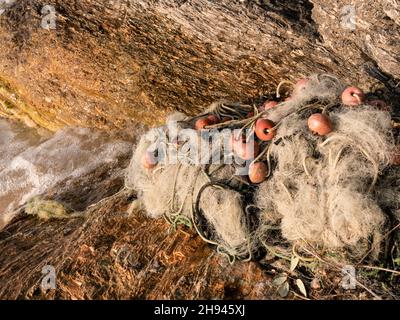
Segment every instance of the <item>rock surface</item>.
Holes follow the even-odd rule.
[[[40,222],[36,219],[21,215],[10,225],[0,233],[0,247],[2,251],[0,258],[0,299],[269,299],[274,296],[275,290],[271,285],[271,278],[255,263],[237,263],[231,266],[225,257],[220,256],[193,233],[187,230],[180,229],[176,232],[170,233],[169,228],[162,220],[150,220],[135,212],[131,217],[125,213],[130,199],[123,195],[108,200],[88,210],[85,219],[80,218],[61,221]],[[48,265],[53,266],[57,272],[56,290],[42,290],[41,283],[43,278],[42,269]],[[29,261],[29,265],[22,262]]]
[[[0,40],[3,45],[0,60],[0,89],[1,113],[13,117],[18,117],[31,124],[35,122],[52,130],[67,125],[90,126],[104,128],[125,128],[139,121],[149,124],[159,123],[167,111],[178,110],[193,113],[216,99],[240,99],[257,96],[268,91],[272,91],[281,80],[292,80],[314,72],[330,72],[351,83],[356,83],[367,89],[375,84],[384,85],[394,90],[400,78],[399,57],[399,2],[394,0],[355,0],[350,7],[346,1],[301,0],[293,2],[274,0],[240,1],[180,0],[100,1],[20,0],[10,7],[0,16]],[[49,14],[41,13],[45,5],[53,5],[56,11],[55,30],[44,30],[41,25],[49,20]],[[379,80],[369,76],[371,69]]]

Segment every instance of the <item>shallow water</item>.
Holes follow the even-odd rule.
[[[45,193],[50,188],[63,181],[68,181],[86,174],[105,164],[116,162],[118,158],[131,152],[132,145],[128,142],[112,138],[107,133],[84,128],[65,128],[49,137],[43,137],[34,129],[25,127],[20,124],[0,119],[0,230],[14,215],[16,209],[28,201],[31,197]]]

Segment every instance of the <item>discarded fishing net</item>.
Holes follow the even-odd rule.
[[[140,198],[148,215],[153,218],[164,217],[175,228],[181,224],[195,228],[198,233],[205,241],[218,246],[218,250],[226,254],[231,258],[249,256],[251,252],[250,247],[250,239],[243,208],[244,204],[238,188],[241,182],[234,179],[234,168],[230,166],[212,164],[208,165],[197,165],[190,162],[196,159],[183,158],[172,164],[165,159],[158,163],[157,167],[150,170],[145,162],[150,146],[149,141],[145,135],[139,143],[130,164],[126,178],[126,186],[139,192]]]
[[[275,95],[271,94],[255,102],[248,103],[216,102],[201,114],[192,118],[179,114],[172,115],[165,126],[151,130],[138,144],[126,175],[126,187],[138,191],[138,199],[151,218],[163,217],[175,228],[180,224],[193,227],[205,241],[216,245],[219,251],[228,255],[232,259],[250,259],[261,249],[283,255],[292,255],[293,245],[308,255],[315,253],[310,248],[323,252],[334,250],[344,252],[345,259],[364,259],[367,255],[376,259],[382,250],[382,239],[397,231],[399,215],[398,150],[396,142],[397,118],[392,118],[390,106],[370,94],[366,95],[359,88],[347,86],[332,75],[311,75],[296,83],[290,96],[283,100],[280,95],[285,82],[280,84]]]

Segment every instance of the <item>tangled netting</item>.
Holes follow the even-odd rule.
[[[343,95],[347,86],[333,76],[324,74],[311,76],[296,84],[290,97],[271,106],[267,100],[257,104],[232,103],[224,101],[212,104],[200,115],[190,118],[178,113],[170,116],[167,120],[176,124],[175,129],[168,125],[153,130],[142,138],[136,148],[126,175],[126,187],[138,191],[138,197],[149,216],[153,218],[163,217],[173,226],[184,224],[195,229],[204,240],[217,246],[218,250],[232,258],[251,259],[252,253],[264,244],[267,248],[271,237],[278,229],[285,242],[303,241],[328,250],[347,249],[360,256],[368,252],[377,255],[390,218],[399,218],[399,171],[395,169],[397,150],[394,135],[394,122],[389,109],[356,94],[350,96],[357,102],[352,106],[346,105]],[[328,119],[329,132],[318,134],[311,130],[309,118],[316,113]],[[236,129],[236,133],[219,136],[211,142],[205,133],[213,131],[220,133],[227,129]],[[273,125],[259,134],[259,119],[268,119]],[[241,139],[241,150],[235,149],[235,137],[242,137],[244,132],[257,133]],[[227,153],[249,161],[241,163],[225,161]],[[179,135],[179,131],[191,132],[192,139],[190,145]],[[252,182],[251,175],[262,176],[261,181]],[[252,158],[248,160],[247,146],[252,146]],[[262,163],[261,169],[250,172],[256,163]],[[174,150],[175,162],[171,163],[170,151]],[[188,154],[198,148],[195,159]],[[239,167],[246,171],[247,175],[238,174]],[[216,150],[223,150],[224,156],[216,155]],[[278,99],[284,82],[277,89]],[[207,146],[204,151],[198,145]],[[218,164],[210,159],[221,160]]]

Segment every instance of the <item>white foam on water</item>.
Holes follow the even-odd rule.
[[[21,125],[20,124],[2,119],[0,119],[0,172],[5,168],[14,157],[28,148],[32,146],[38,145],[44,139],[34,130],[36,129],[26,128]]]
[[[0,230],[13,216],[15,209],[22,205],[32,197],[43,193],[60,182],[76,178],[86,174],[105,164],[117,162],[119,157],[130,153],[132,145],[125,141],[112,139],[106,133],[84,128],[66,128],[59,131],[52,137],[44,141],[33,129],[26,128],[1,120],[0,125]]]

